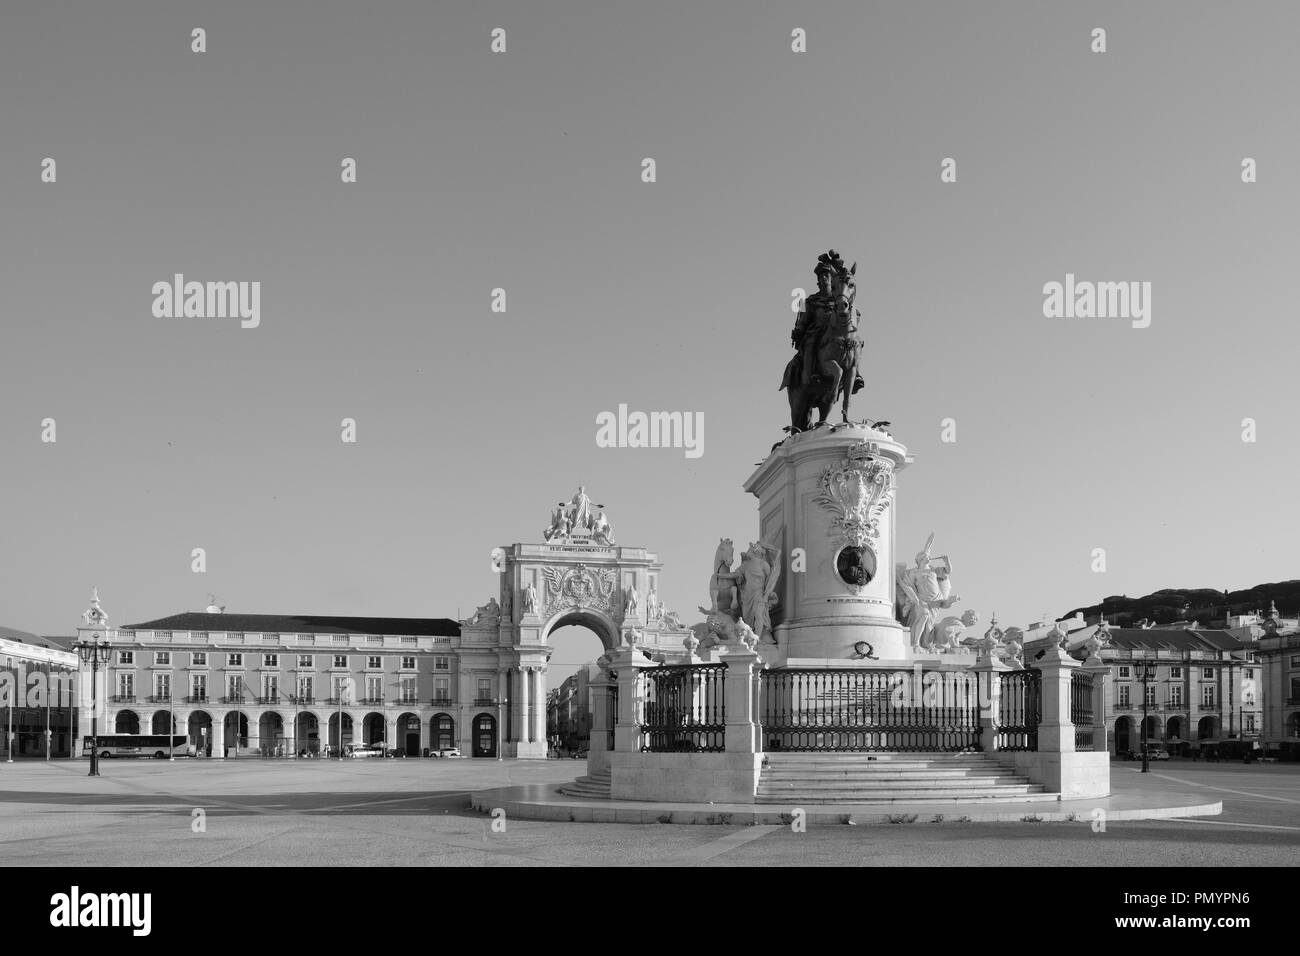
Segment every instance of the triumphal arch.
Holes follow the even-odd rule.
[[[570,500],[557,503],[539,543],[516,543],[493,550],[493,568],[499,572],[499,593],[461,623],[461,666],[477,683],[470,690],[485,719],[495,708],[503,756],[545,758],[547,751],[546,704],[546,669],[553,650],[550,637],[557,628],[577,624],[594,632],[606,652],[599,662],[607,673],[610,656],[621,648],[635,648],[647,661],[674,662],[689,656],[683,642],[692,635],[660,598],[659,579],[662,565],[653,551],[619,544],[604,509],[581,486]]]

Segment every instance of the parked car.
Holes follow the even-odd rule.
[[[347,756],[353,758],[383,757],[384,751],[382,745],[351,745],[347,751]]]
[[[450,748],[437,751],[435,755],[440,758],[460,758],[463,756],[458,748]]]

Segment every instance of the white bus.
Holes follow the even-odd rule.
[[[88,735],[83,738],[83,756],[89,756],[93,749],[101,758],[114,757],[147,757],[163,759],[175,754],[177,756],[192,756],[193,752],[189,739],[183,735],[134,735],[114,734],[112,735],[101,735],[95,738]]]

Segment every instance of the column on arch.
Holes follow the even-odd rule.
[[[518,670],[519,676],[519,688],[518,697],[519,703],[516,741],[522,743],[531,741],[531,725],[530,716],[531,712],[530,673],[528,668],[521,665]]]
[[[532,697],[534,704],[533,733],[532,741],[545,742],[547,738],[546,729],[546,721],[547,717],[546,708],[545,675],[545,666],[539,665],[533,669],[534,685],[534,693]]]

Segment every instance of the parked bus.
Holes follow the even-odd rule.
[[[83,756],[89,756],[93,748],[101,758],[114,757],[149,757],[161,759],[169,757],[173,753],[177,756],[192,756],[193,752],[189,739],[183,735],[101,735],[96,738],[86,735],[83,740]]]

